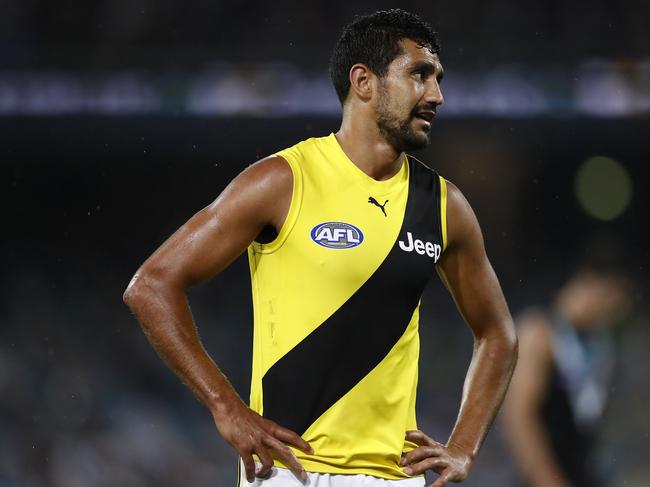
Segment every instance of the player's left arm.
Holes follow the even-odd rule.
[[[448,240],[446,249],[437,265],[438,274],[452,295],[460,312],[471,329],[474,337],[473,356],[466,377],[458,418],[447,444],[438,443],[420,431],[408,431],[405,438],[416,443],[419,447],[403,456],[402,465],[407,466],[407,474],[416,475],[431,469],[440,475],[431,487],[440,487],[449,482],[458,482],[465,479],[503,400],[515,366],[517,354],[517,340],[514,325],[498,280],[486,254],[482,235],[477,219],[470,205],[457,187],[447,181],[447,220]]]

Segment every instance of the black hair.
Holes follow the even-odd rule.
[[[373,73],[380,77],[384,76],[391,62],[402,53],[401,40],[406,39],[412,40],[436,54],[440,50],[438,34],[432,27],[415,14],[399,9],[391,9],[361,16],[357,16],[350,24],[345,27],[334,48],[330,61],[329,70],[330,76],[341,104],[345,102],[350,88],[349,71],[354,64],[359,63],[365,64]]]

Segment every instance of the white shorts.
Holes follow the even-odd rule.
[[[238,487],[302,487],[306,486],[313,487],[422,487],[426,484],[424,476],[400,480],[389,480],[361,474],[356,474],[352,475],[319,473],[307,472],[308,480],[303,484],[290,470],[273,466],[269,475],[264,478],[256,478],[253,483],[249,483],[246,479],[245,470],[243,464],[240,458]],[[262,464],[256,463],[256,467]]]

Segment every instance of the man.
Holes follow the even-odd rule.
[[[621,314],[630,304],[629,282],[619,272],[591,267],[578,270],[560,289],[551,309],[529,309],[519,317],[521,344],[521,359],[516,371],[504,410],[507,436],[515,458],[527,484],[533,487],[589,487],[606,483],[597,474],[596,462],[589,462],[595,443],[595,434],[606,404],[613,367],[613,351],[608,329],[620,320]]]
[[[311,139],[259,161],[240,173],[211,205],[197,213],[141,266],[124,295],[156,350],[211,411],[220,434],[240,455],[245,473],[240,483],[270,486],[300,485],[300,481],[335,486],[386,485],[407,487],[424,485],[424,472],[431,469],[439,474],[434,487],[465,479],[504,396],[515,363],[516,341],[513,324],[495,274],[485,254],[482,236],[473,211],[458,189],[404,151],[425,148],[436,109],[443,101],[439,83],[442,74],[436,33],[416,16],[397,9],[357,18],[342,34],[332,56],[330,74],[344,109],[341,130],[331,136]],[[439,273],[475,335],[475,348],[456,425],[446,445],[435,441],[416,428],[415,395],[417,379],[419,298],[434,269]],[[200,344],[187,302],[186,289],[219,273],[247,248],[251,270],[255,323],[250,408],[244,404]]]

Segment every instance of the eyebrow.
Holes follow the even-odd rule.
[[[412,72],[419,71],[424,71],[428,73],[432,73],[438,70],[437,78],[439,81],[443,79],[444,75],[444,71],[440,63],[433,63],[429,61],[417,61],[412,64],[410,68]]]

